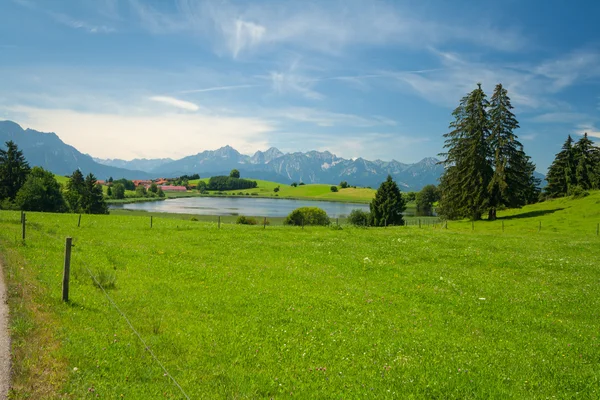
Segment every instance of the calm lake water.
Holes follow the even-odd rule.
[[[143,210],[141,211],[207,215],[240,215],[266,217],[285,217],[293,210],[300,207],[318,207],[326,211],[330,217],[346,216],[354,209],[369,210],[369,205],[365,204],[298,200],[284,199],[217,197],[192,197],[150,202],[115,205],[111,205],[110,209]]]

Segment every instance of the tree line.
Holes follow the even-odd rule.
[[[102,187],[98,184],[94,175],[90,173],[85,178],[79,170],[74,171],[70,177],[64,192],[52,173],[38,166],[31,169],[22,152],[12,140],[6,143],[6,150],[0,148],[0,209],[19,209],[25,211],[59,212],[69,212],[95,214],[105,214],[109,212],[103,197]]]

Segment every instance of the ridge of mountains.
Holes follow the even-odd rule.
[[[316,151],[284,153],[273,147],[265,151],[258,151],[252,156],[242,154],[229,145],[215,150],[209,150],[177,160],[168,161],[164,159],[150,160],[137,159],[129,161],[119,160],[93,159],[98,163],[109,166],[128,168],[140,168],[153,162],[155,166],[142,169],[146,172],[158,176],[177,176],[198,173],[202,176],[221,174],[228,174],[231,169],[237,168],[242,175],[256,179],[272,180],[283,183],[299,182],[337,184],[341,181],[346,181],[352,185],[377,187],[390,173],[403,189],[417,190],[429,183],[436,183],[443,170],[436,158],[426,158],[415,164],[405,164],[394,160],[387,162],[379,160],[371,161],[360,158],[351,160],[338,157],[328,151],[320,152]]]
[[[0,121],[0,146],[4,147],[4,142],[13,140],[23,152],[30,165],[38,165],[58,175],[68,175],[78,168],[85,174],[92,172],[99,179],[115,178],[140,179],[167,178],[198,173],[202,177],[218,175],[228,175],[233,168],[238,169],[243,177],[273,181],[288,184],[294,182],[335,184],[345,180],[351,185],[377,187],[385,180],[389,173],[404,191],[417,190],[428,184],[436,184],[444,169],[435,158],[430,157],[413,164],[406,164],[394,160],[390,161],[340,158],[328,151],[321,152],[317,151],[284,153],[273,147],[265,151],[258,151],[251,156],[242,154],[229,145],[215,150],[208,150],[176,160],[168,158],[123,160],[94,158],[65,143],[54,133],[45,133],[30,129],[25,130],[14,121]]]

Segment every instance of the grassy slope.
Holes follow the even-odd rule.
[[[157,218],[151,231],[145,218],[114,216],[85,216],[78,230],[76,215],[30,214],[27,245],[18,244],[18,213],[0,212],[0,244],[10,263],[5,267],[10,285],[12,324],[19,352],[33,352],[39,358],[33,363],[16,358],[17,397],[64,381],[61,391],[75,397],[135,398],[180,397],[177,391],[91,280],[86,270],[116,275],[116,288],[108,291],[161,360],[192,398],[252,397],[353,398],[441,397],[446,398],[566,398],[584,394],[589,398],[598,398],[600,381],[596,362],[600,357],[600,287],[600,240],[595,230],[600,218],[600,193],[596,193],[581,200],[557,200],[503,213],[499,222],[477,222],[473,233],[470,222],[450,222],[448,230],[428,228],[350,229],[262,227],[226,225],[218,232],[216,224]],[[66,235],[74,237],[71,305],[59,302],[63,242]],[[24,340],[31,337],[49,341],[47,349],[36,351],[37,342]],[[29,296],[23,304],[18,287]],[[49,372],[34,375],[45,364]],[[30,310],[36,317],[18,311]]]
[[[253,189],[226,191],[223,193],[232,194],[237,194],[238,192],[249,193],[256,193],[260,196],[269,197],[275,197],[275,193],[280,198],[298,198],[318,200],[337,201],[349,202],[366,203],[370,202],[374,196],[376,190],[365,188],[350,188],[342,189],[338,187],[339,192],[331,192],[331,185],[321,184],[310,184],[293,187],[289,185],[269,181],[257,180],[258,188]],[[279,186],[280,190],[277,194],[272,190]],[[189,183],[198,184],[198,179]],[[200,179],[208,183],[208,178]]]

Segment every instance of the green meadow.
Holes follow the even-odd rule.
[[[248,178],[257,182],[258,188],[250,189],[225,191],[221,192],[227,195],[236,195],[241,192],[245,194],[256,195],[263,197],[273,197],[320,200],[362,203],[368,203],[374,198],[376,190],[369,188],[347,188],[343,189],[338,186],[338,192],[331,192],[331,185],[325,184],[308,184],[295,187],[285,184],[270,181],[258,180]],[[200,180],[208,183],[209,179],[205,178],[203,179],[190,181],[190,184],[197,184]],[[274,192],[275,187],[279,187],[279,192]]]
[[[154,217],[152,229],[146,216],[131,215],[83,216],[79,228],[77,215],[27,213],[27,239],[22,243],[19,212],[0,211],[0,246],[9,293],[14,370],[12,398],[118,398],[141,399],[170,398],[216,399],[223,398],[518,398],[600,398],[600,238],[596,233],[600,218],[600,191],[581,199],[559,199],[500,213],[498,221],[463,221],[432,225],[361,229],[343,225],[341,230],[325,227],[245,226],[213,222]],[[61,289],[64,240],[73,236],[70,303],[61,302]],[[141,341],[114,305],[118,307],[145,342]],[[107,289],[98,289],[94,279]]]

